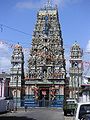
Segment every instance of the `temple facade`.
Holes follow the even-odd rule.
[[[64,54],[63,42],[60,24],[59,19],[58,11],[57,7],[52,7],[50,3],[50,1],[48,1],[48,3],[44,8],[40,9],[37,13],[37,21],[35,25],[35,28],[33,32],[32,41],[32,46],[30,50],[30,54],[28,62],[28,75],[26,79],[25,80],[25,104],[29,106],[38,106],[43,107],[48,106],[63,107],[63,102],[65,95],[65,89],[66,71],[66,66]]]

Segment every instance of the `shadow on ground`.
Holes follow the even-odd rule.
[[[0,116],[0,120],[36,120],[36,119],[24,117],[20,117],[12,116]]]

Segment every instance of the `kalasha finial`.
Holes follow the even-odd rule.
[[[50,0],[48,0],[48,1],[47,5],[50,6],[51,4]]]
[[[50,4],[50,0],[48,0],[48,4]]]

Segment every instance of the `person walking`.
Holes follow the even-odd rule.
[[[25,105],[25,112],[27,112],[27,105]]]

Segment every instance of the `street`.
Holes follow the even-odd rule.
[[[19,110],[16,112],[11,113],[3,114],[0,115],[0,120],[64,120],[64,118],[63,111],[61,109],[49,108],[38,108],[34,109],[28,109],[26,113],[24,110]]]

